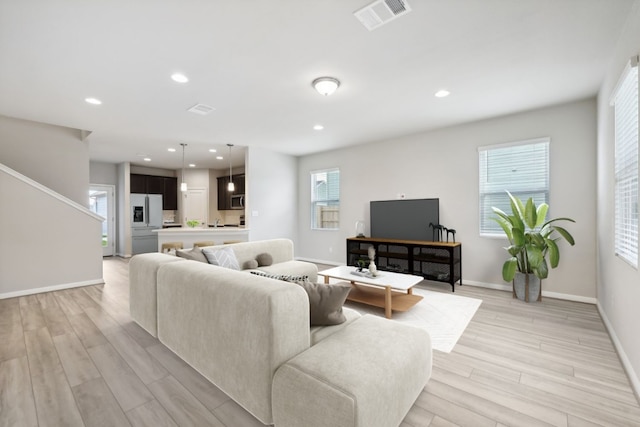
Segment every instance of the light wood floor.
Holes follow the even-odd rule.
[[[133,322],[128,313],[128,263],[115,257],[104,262],[105,284],[0,301],[0,426],[225,426],[229,427],[262,426],[259,422]],[[546,299],[542,303],[528,304],[512,300],[510,293],[464,286],[456,289],[456,294],[480,298],[483,303],[453,351],[449,354],[434,352],[433,376],[400,427],[447,426],[640,426],[640,408],[594,305]],[[449,284],[428,284],[427,289],[450,293]]]

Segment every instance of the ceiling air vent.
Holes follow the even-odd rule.
[[[355,16],[369,31],[371,31],[411,11],[411,9],[407,2],[403,0],[377,0],[353,13]]]
[[[206,115],[213,111],[214,109],[215,108],[204,104],[197,104],[187,110],[188,111],[197,114],[202,115]]]

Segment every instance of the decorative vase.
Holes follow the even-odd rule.
[[[537,301],[541,301],[541,280],[534,274],[529,274],[518,272],[517,271],[513,281],[513,296],[525,302]]]
[[[371,261],[369,265],[369,271],[373,276],[377,276],[377,274],[378,274],[376,265],[374,261]]]

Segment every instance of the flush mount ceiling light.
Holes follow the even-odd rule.
[[[168,148],[167,151],[170,152],[174,152],[177,150],[174,148]]]
[[[216,149],[209,149],[209,152],[214,153],[218,152],[217,151]]]
[[[319,131],[319,130],[323,130],[324,128],[324,126],[319,124],[315,125],[314,125],[313,129]]]
[[[93,105],[101,105],[102,103],[102,101],[96,98],[90,97],[86,98],[85,97],[85,102],[86,102]]]
[[[151,158],[146,157],[147,158],[142,159],[146,162],[151,162]]]
[[[436,97],[441,98],[446,97],[450,95],[450,93],[448,90],[444,89],[438,91],[433,95]]]
[[[235,186],[232,180],[232,172],[231,153],[231,149],[233,145],[234,144],[226,144],[229,148],[229,164],[230,170],[228,188],[227,188],[229,192],[231,192],[235,191]]]
[[[196,167],[196,164],[191,163],[190,162],[189,167],[193,168]]]
[[[184,179],[185,159],[185,147],[188,145],[185,143],[179,143],[182,147],[182,161],[181,182],[180,189],[182,192],[186,192],[188,190],[187,185],[187,184]]]
[[[176,82],[179,83],[186,83],[190,80],[183,74],[179,73],[175,73],[171,75],[171,79]]]
[[[321,77],[313,80],[312,85],[319,93],[325,96],[330,95],[335,92],[340,85],[340,81],[338,79],[331,77]]]

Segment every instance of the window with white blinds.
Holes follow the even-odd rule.
[[[327,170],[315,171],[311,173],[311,229],[335,230],[339,228],[340,192],[340,174],[339,169],[329,169]]]
[[[638,68],[636,59],[626,68],[614,93],[613,103],[614,107],[615,126],[615,229],[614,246],[616,255],[630,264],[634,267],[638,268],[638,123],[639,119],[638,100]]]
[[[488,146],[479,148],[479,196],[480,236],[500,236],[504,234],[500,226],[491,218],[496,216],[491,207],[497,207],[508,213],[512,212],[507,191],[525,201],[532,196],[537,205],[541,203],[548,203],[549,197],[549,138],[538,139]]]

